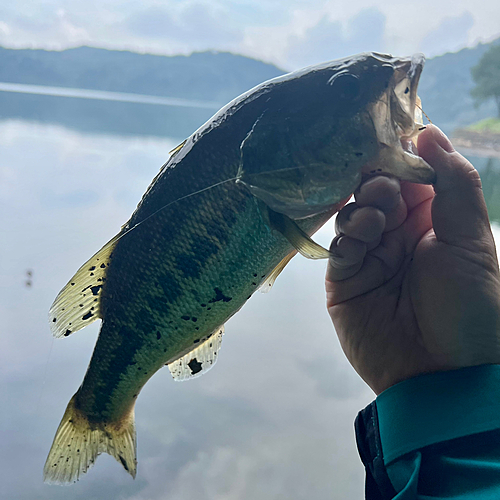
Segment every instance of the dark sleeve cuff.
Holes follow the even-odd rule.
[[[392,498],[397,494],[390,480],[385,467],[380,439],[377,409],[376,403],[373,402],[359,413],[355,421],[355,433],[359,453],[366,470],[365,497],[368,500],[383,500]]]

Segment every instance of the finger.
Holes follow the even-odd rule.
[[[383,212],[373,207],[366,207],[358,208],[357,204],[352,203],[344,208],[338,215],[335,224],[337,234],[344,234],[349,237],[354,238],[366,243],[379,239],[385,227],[385,216]]]
[[[475,169],[465,158],[455,151],[452,145],[445,135],[436,126],[430,126],[419,136],[419,154],[435,169],[437,176],[432,212],[433,227],[438,240],[452,245],[476,249],[478,240],[486,238],[492,239],[489,221],[479,175]]]
[[[407,213],[407,208],[404,200],[401,195],[401,188],[398,179],[381,176],[377,176],[363,183],[359,189],[355,194],[356,204],[361,207],[365,207],[369,206],[377,208],[385,214],[385,231],[391,231],[401,225],[405,220]]]
[[[361,241],[344,235],[340,235],[334,238],[330,247],[330,251],[332,255],[329,260],[327,271],[327,280],[334,282],[344,280],[352,276],[357,273],[362,265],[367,249],[367,245]]]

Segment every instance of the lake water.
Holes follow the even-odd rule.
[[[96,324],[63,340],[52,340],[46,314],[56,294],[79,266],[116,233],[129,216],[172,148],[210,116],[206,109],[158,107],[136,103],[102,102],[44,96],[0,93],[0,208],[2,228],[0,270],[0,312],[3,319],[0,339],[1,419],[0,497],[22,499],[203,499],[247,499],[362,498],[365,477],[354,443],[353,421],[357,412],[374,398],[344,358],[324,306],[323,278],[325,263],[295,258],[268,294],[257,294],[227,325],[219,362],[209,374],[187,383],[175,383],[166,369],[155,375],[142,392],[136,408],[139,471],[135,482],[107,454],[100,457],[95,468],[77,484],[64,488],[42,484],[42,467],[66,404],[83,379],[99,329]],[[500,168],[497,162],[476,158],[472,159],[483,174],[493,220],[500,221]],[[330,222],[314,239],[327,246],[334,232]]]

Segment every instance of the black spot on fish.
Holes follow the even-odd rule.
[[[186,321],[189,320],[190,320],[190,316],[187,316],[185,315],[180,318]]]
[[[207,307],[207,310],[211,310],[211,307]]]
[[[251,295],[249,295],[246,300],[249,300],[251,297]]]
[[[191,317],[191,319],[193,322],[197,322],[197,317]]]
[[[200,339],[195,339],[193,343],[195,344],[200,342]]]
[[[157,340],[160,340],[161,338],[161,333],[159,332],[157,332],[156,337],[157,335]]]
[[[64,336],[68,336],[73,332],[70,330],[68,328],[64,334]]]
[[[82,317],[82,320],[86,320],[91,318],[94,314],[90,311]]]
[[[83,307],[85,305],[83,304],[79,304],[79,307]]]
[[[253,276],[256,277],[257,277],[257,273],[254,273]]]
[[[74,286],[76,284],[73,282],[72,281],[71,286]]]
[[[95,285],[97,286],[92,286],[90,289],[95,297],[99,292],[102,287],[102,285]]]
[[[209,299],[209,303],[214,303],[219,301],[228,302],[232,300],[232,297],[228,297],[224,295],[222,291],[218,288],[214,288],[214,289],[216,296],[210,300]]]
[[[359,157],[363,156],[363,153],[361,152],[357,152],[356,151],[355,156]]]
[[[142,370],[142,367],[139,367],[136,369],[141,370]]]
[[[254,282],[252,282],[252,285],[254,286],[258,285]]]
[[[94,276],[94,273],[92,272],[91,271],[90,276]]]
[[[100,265],[100,268],[104,269],[106,267],[106,263],[105,265],[104,263]]]
[[[53,322],[55,323],[56,322],[56,318],[53,318]]]
[[[139,394],[135,394],[134,393],[133,398],[136,398],[138,395]]]
[[[96,268],[96,266],[93,266],[89,268],[89,271],[94,271]]]
[[[195,327],[195,330],[199,330],[199,327]]]
[[[191,371],[192,376],[193,375],[202,371],[202,364],[199,362],[198,362],[196,358],[193,358],[188,364],[189,367]]]
[[[404,92],[406,95],[409,91],[409,87],[406,87],[405,91]]]
[[[127,471],[129,471],[129,469],[124,458],[120,455],[119,454],[119,459],[122,465],[125,469]]]
[[[201,305],[201,307],[206,307],[206,304],[203,303],[199,305]]]

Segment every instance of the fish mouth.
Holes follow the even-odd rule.
[[[419,156],[416,148],[418,135],[426,128],[422,122],[421,102],[417,94],[418,85],[425,61],[423,54],[417,54],[409,58],[396,59],[392,61],[392,65],[395,69],[386,91],[382,95],[369,109],[369,113],[372,120],[380,147],[379,155],[363,167],[364,176],[386,174],[395,176],[402,180],[425,184],[431,184],[435,182],[436,175],[433,169]]]

